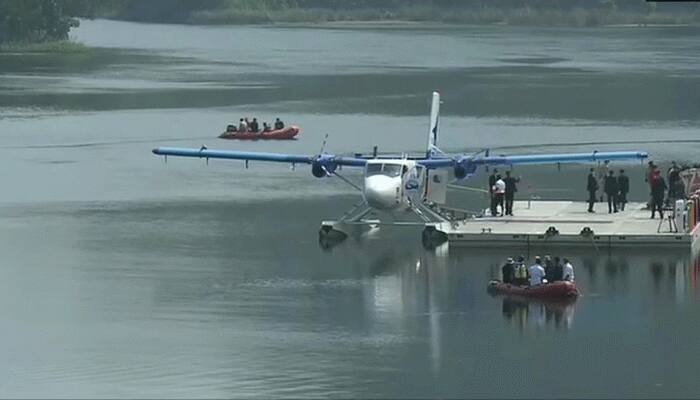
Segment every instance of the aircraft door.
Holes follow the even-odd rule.
[[[448,179],[448,171],[444,169],[432,169],[427,171],[427,175],[425,191],[425,197],[426,201],[442,205],[446,203],[446,198]]]
[[[415,166],[410,167],[408,173],[405,175],[403,185],[405,200],[414,203],[420,202],[422,201],[421,197],[422,193],[421,182],[423,182],[425,171],[424,167],[417,165],[413,165]]]

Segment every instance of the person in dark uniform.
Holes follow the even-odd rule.
[[[675,161],[672,161],[672,164],[667,173],[668,179],[668,200],[669,204],[673,203],[676,200],[683,197],[683,186],[682,181],[680,175],[680,169]]]
[[[507,260],[506,264],[503,265],[502,270],[502,279],[503,283],[507,283],[511,284],[514,283],[515,273],[515,262],[510,256]]]
[[[497,216],[497,204],[496,197],[494,193],[494,189],[497,179],[496,177],[497,173],[497,169],[494,169],[488,180],[489,189],[490,205],[490,211],[492,216]]]
[[[258,118],[253,118],[252,122],[250,123],[249,127],[252,132],[258,132],[259,130],[259,125],[257,119]]]
[[[552,282],[553,280],[554,268],[554,264],[552,259],[550,255],[545,255],[544,260],[545,278],[548,282]]]
[[[591,168],[587,180],[587,190],[589,194],[589,198],[588,201],[589,205],[588,210],[589,213],[595,213],[593,207],[596,201],[596,192],[598,189],[598,184],[596,178],[594,174],[594,168]]]
[[[660,216],[660,218],[663,219],[663,204],[665,193],[667,186],[665,181],[661,175],[660,170],[655,170],[655,175],[652,186],[652,211],[651,218],[653,219],[655,217],[655,213],[658,209]]]
[[[284,123],[279,119],[281,118],[276,118],[275,122],[274,123],[274,129],[276,130],[283,129],[284,127]]]
[[[618,201],[619,210],[624,211],[627,200],[627,195],[629,191],[629,177],[625,175],[624,169],[620,169],[619,174],[617,178],[619,192]]]
[[[618,196],[619,192],[618,187],[618,183],[616,177],[614,177],[614,171],[609,171],[609,175],[605,177],[604,184],[604,191],[607,197],[608,207],[609,213],[618,212],[617,205]]]
[[[506,171],[506,177],[504,181],[506,185],[505,198],[505,214],[512,216],[513,214],[513,205],[515,192],[517,192],[517,188],[516,183],[520,182],[520,178],[515,178],[511,177],[511,171]]]
[[[561,281],[563,278],[563,266],[559,257],[557,256],[555,257],[554,258],[554,264],[552,278],[552,282],[557,281]]]

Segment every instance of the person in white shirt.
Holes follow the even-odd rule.
[[[572,265],[570,262],[567,258],[563,258],[564,265],[563,266],[563,280],[573,282],[574,280],[574,270]]]
[[[535,259],[535,263],[531,266],[529,268],[530,282],[529,280],[530,286],[534,286],[542,284],[542,281],[545,276],[545,271],[541,264],[541,259],[538,255]]]
[[[497,179],[493,189],[494,194],[496,203],[496,206],[500,206],[500,210],[501,210],[499,215],[501,216],[505,215],[504,201],[506,189],[505,181],[501,177],[501,175],[497,175],[496,178]]]

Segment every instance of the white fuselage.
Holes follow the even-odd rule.
[[[381,210],[392,210],[404,207],[408,207],[413,199],[420,198],[424,171],[422,167],[416,164],[414,160],[402,159],[372,159],[367,162],[364,174],[364,186],[363,195],[365,200],[370,207]]]

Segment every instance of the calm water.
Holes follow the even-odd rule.
[[[241,163],[169,159],[167,164],[149,153],[157,145],[199,146],[315,154],[328,133],[327,150],[334,152],[423,150],[430,90],[441,90],[444,100],[440,145],[449,151],[475,151],[485,147],[511,152],[638,149],[649,151],[657,161],[697,161],[700,119],[700,30],[693,28],[544,29],[499,27],[471,28],[392,25],[258,28],[252,27],[199,27],[84,21],[74,37],[97,49],[80,55],[0,55],[0,254],[4,254],[0,284],[0,316],[5,321],[0,348],[0,397],[645,397],[698,397],[700,386],[694,372],[700,367],[698,261],[686,252],[598,252],[594,248],[569,252],[584,296],[573,304],[521,303],[487,295],[485,285],[508,253],[545,253],[552,249],[514,250],[492,253],[461,249],[428,253],[419,246],[419,230],[393,229],[322,251],[316,234],[320,220],[337,217],[358,198],[339,181],[313,179],[307,169],[255,163],[247,171]],[[234,143],[214,139],[224,126],[244,114],[270,120],[277,116],[304,127],[300,140],[281,143]],[[546,198],[581,198],[587,165],[522,168],[523,188]],[[452,193],[448,201],[463,208],[478,209],[484,200],[476,194]],[[646,197],[639,164],[629,164],[635,200]],[[467,185],[484,185],[482,175]]]

